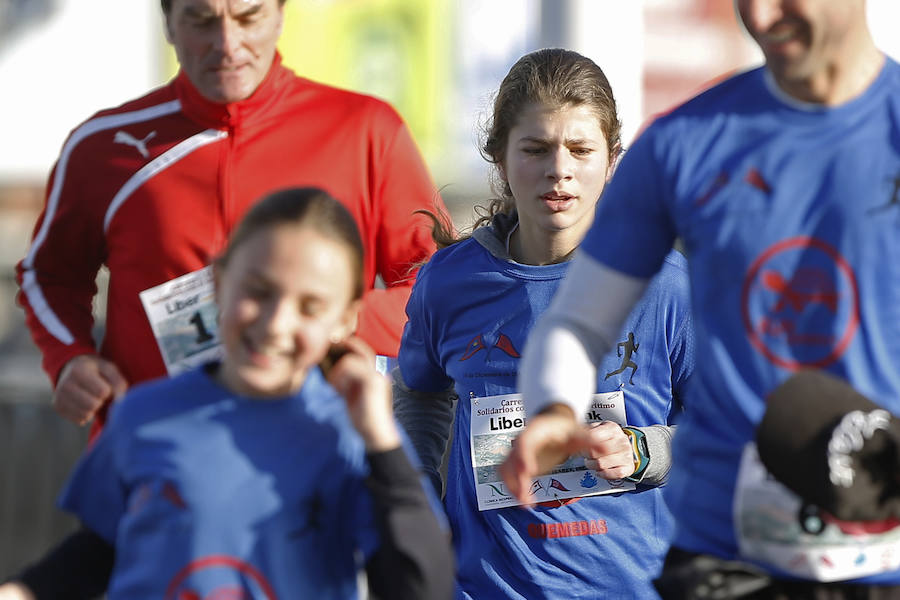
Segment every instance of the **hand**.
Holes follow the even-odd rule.
[[[19,582],[12,581],[0,585],[0,600],[37,600],[31,591],[31,590]]]
[[[567,405],[554,404],[530,419],[526,427],[515,439],[510,453],[500,468],[500,473],[508,489],[520,502],[532,505],[533,501],[529,496],[530,488],[535,477],[546,473],[565,460],[568,456],[582,452],[591,452],[602,453],[602,440],[594,440],[586,427],[576,421],[574,413]],[[597,448],[593,447],[595,443],[600,444]]]
[[[631,442],[628,436],[619,425],[611,421],[604,421],[588,425],[588,434],[590,438],[590,449],[584,452],[586,467],[597,471],[599,475],[605,479],[620,479],[632,475],[635,470],[634,460]]]
[[[341,345],[346,352],[340,357],[328,371],[327,379],[345,399],[349,415],[354,426],[364,440],[368,451],[379,452],[393,449],[401,446],[401,439],[393,415],[391,385],[388,378],[375,370],[375,352],[359,338],[354,336],[344,341]]]
[[[107,402],[122,397],[129,385],[115,364],[95,355],[80,355],[67,362],[60,374],[53,397],[54,408],[63,417],[81,426],[92,420],[98,410]]]

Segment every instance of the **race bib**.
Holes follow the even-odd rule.
[[[212,268],[208,266],[143,291],[139,295],[152,329],[169,375],[174,375],[221,357],[221,348],[218,333],[218,310],[214,297],[214,286]]]
[[[823,518],[815,515],[801,516],[802,500],[768,473],[759,458],[756,445],[750,442],[744,449],[736,483],[734,506],[734,520],[741,557],[773,566],[798,577],[825,582],[858,578],[897,569],[900,565],[900,526],[875,533],[859,533],[859,528],[827,517]],[[800,524],[803,518],[815,520],[805,528]]]
[[[471,397],[470,426],[470,445],[478,508],[481,511],[520,505],[519,501],[507,491],[499,473],[499,468],[510,451],[512,441],[526,425],[525,410],[519,393],[479,398]],[[634,490],[636,484],[623,480],[607,480],[585,466],[583,456],[575,454],[547,475],[536,478],[531,485],[530,495],[535,503]],[[586,420],[591,423],[608,420],[622,425],[626,425],[624,395],[622,389],[613,392],[594,395]]]

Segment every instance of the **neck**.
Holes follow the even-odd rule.
[[[789,95],[801,101],[829,106],[838,106],[863,94],[878,76],[886,59],[866,31],[864,37],[852,45],[852,49],[841,54],[841,58],[832,62],[808,76],[789,78],[773,73],[776,82],[781,89]]]
[[[259,401],[267,401],[278,400],[293,394],[301,388],[308,373],[308,369],[297,372],[290,385],[282,389],[265,392],[248,387],[225,363],[221,362],[216,364],[215,368],[210,373],[213,379],[224,389],[248,399]]]
[[[572,231],[575,227],[564,230],[552,232],[534,230],[526,227],[520,222],[518,227],[510,237],[510,255],[517,263],[529,265],[546,265],[560,263],[569,260],[587,232],[586,228],[582,231]]]

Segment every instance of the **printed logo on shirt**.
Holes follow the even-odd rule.
[[[166,481],[162,489],[161,496],[180,509],[186,509],[187,505],[175,484],[170,481]]]
[[[608,379],[612,376],[625,372],[627,369],[631,369],[629,383],[634,386],[633,378],[638,369],[638,365],[633,359],[634,354],[638,351],[640,344],[635,342],[634,332],[628,332],[626,340],[622,341],[617,344],[617,357],[623,358],[620,367],[610,372],[606,373],[604,380]]]
[[[699,197],[694,200],[693,207],[700,208],[707,204],[725,188],[731,180],[731,176],[728,172],[722,171],[716,176]],[[742,180],[743,182],[767,195],[771,194],[772,188],[757,167],[750,167],[746,172]]]
[[[752,166],[748,171],[744,178],[744,182],[749,184],[766,194],[770,194],[772,190],[768,183],[767,183],[758,169]]]
[[[154,137],[156,136],[156,131],[152,131],[140,140],[124,130],[117,130],[114,136],[114,143],[132,146],[137,149],[143,158],[149,158],[149,152],[146,144]]]
[[[129,499],[129,504],[127,511],[132,514],[140,512],[154,497],[160,498],[170,505],[182,510],[187,509],[187,504],[184,500],[175,484],[171,480],[166,480],[161,483],[157,482],[155,483],[147,482],[139,485]],[[158,493],[153,491],[158,489]]]
[[[466,361],[482,350],[486,351],[485,359],[486,361],[493,349],[498,349],[510,357],[515,358],[520,358],[520,354],[509,337],[500,331],[496,338],[490,344],[485,341],[485,334],[480,334],[476,336],[467,344],[466,349],[458,361]]]
[[[744,326],[752,346],[776,366],[793,370],[805,367],[824,368],[839,359],[852,341],[859,324],[859,300],[855,274],[847,262],[833,246],[817,238],[802,236],[783,240],[769,247],[754,260],[745,277],[742,294],[742,314]]]
[[[703,193],[694,202],[694,207],[697,208],[701,207],[707,203],[714,196],[729,182],[730,178],[729,174],[723,171],[719,173],[713,181]]]
[[[255,599],[276,600],[274,589],[261,572],[251,565],[237,558],[225,555],[211,555],[193,561],[179,571],[168,586],[164,598],[168,600],[186,600]]]
[[[604,535],[608,533],[607,522],[602,519],[587,520],[553,523],[532,523],[528,525],[527,530],[530,537],[537,539],[555,539],[579,536],[598,535]]]

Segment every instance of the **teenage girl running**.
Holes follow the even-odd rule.
[[[669,444],[684,387],[692,369],[691,331],[684,258],[672,253],[647,295],[618,333],[619,351],[603,357],[590,393],[598,394],[590,419],[604,421],[586,432],[593,450],[587,462],[575,458],[563,473],[532,478],[527,510],[511,505],[511,495],[496,472],[511,433],[524,424],[524,412],[516,394],[516,374],[527,335],[568,271],[570,260],[591,224],[597,204],[620,150],[618,117],[612,91],[602,70],[590,59],[568,50],[546,49],[523,56],[510,70],[498,92],[483,154],[499,170],[499,196],[469,238],[441,249],[420,271],[407,308],[409,318],[401,344],[395,390],[395,407],[436,486],[452,417],[450,397],[458,394],[453,441],[450,449],[445,504],[454,537],[459,569],[457,598],[490,599],[654,598],[652,580],[661,567],[673,524],[659,488],[669,469]],[[438,233],[439,246],[455,242]],[[583,497],[602,488],[611,493]]]

